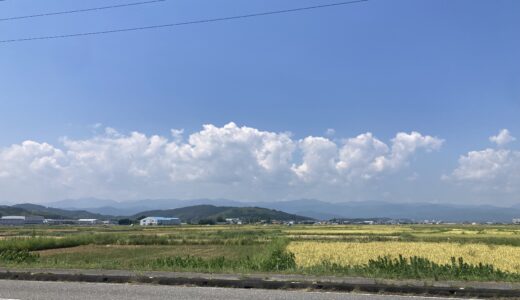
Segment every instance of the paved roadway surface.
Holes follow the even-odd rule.
[[[185,299],[196,300],[200,299],[225,300],[245,299],[250,300],[278,299],[283,300],[287,299],[318,300],[324,299],[331,300],[341,299],[346,300],[366,300],[370,299],[391,300],[413,300],[436,299],[449,299],[447,298],[436,298],[401,296],[392,296],[357,294],[295,291],[260,290],[254,289],[237,289],[194,287],[166,286],[148,285],[126,284],[84,283],[58,282],[18,281],[0,280],[0,300],[11,299],[29,300],[36,299],[50,299],[57,300],[94,299],[129,300],[158,299],[162,300],[169,299]]]

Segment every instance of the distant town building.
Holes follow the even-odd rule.
[[[102,221],[101,221],[97,219],[78,219],[77,223],[80,225],[93,225],[102,224]]]
[[[70,219],[45,219],[44,222],[44,224],[53,225],[73,225],[78,224],[78,220]]]
[[[0,225],[22,226],[23,225],[34,225],[43,224],[44,222],[44,218],[40,216],[4,216],[0,218]]]
[[[515,224],[520,224],[520,218],[514,218],[513,220],[512,218],[512,223]]]
[[[179,218],[169,217],[147,217],[141,220],[140,221],[140,225],[143,226],[148,226],[167,225],[180,225],[181,223],[180,219]]]
[[[225,220],[227,224],[232,224],[241,225],[242,223],[242,221],[238,218],[226,218]]]
[[[3,225],[9,225],[13,226],[20,225],[25,225],[25,216],[3,216],[0,220],[0,224]]]
[[[40,216],[26,216],[25,219],[25,224],[30,225],[36,225],[43,224],[44,222],[44,217]]]

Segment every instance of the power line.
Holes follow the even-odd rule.
[[[97,35],[116,33],[164,28],[197,24],[210,23],[224,21],[241,19],[264,16],[289,13],[309,10],[346,5],[370,1],[368,0],[354,0],[352,1],[348,1],[319,5],[280,10],[255,13],[240,15],[225,17],[198,20],[156,25],[137,27],[127,28],[88,32],[70,34],[43,36],[0,40],[0,43],[9,43],[29,41],[54,39],[78,37]]]
[[[125,7],[142,5],[149,4],[167,1],[165,0],[151,0],[149,1],[145,1],[137,2],[122,4],[107,6],[91,8],[73,10],[54,12],[45,13],[30,15],[11,17],[4,18],[0,18],[0,21],[9,21],[23,19],[51,16],[69,14],[85,12],[96,11],[110,9],[120,8]],[[6,0],[0,0],[1,2]]]

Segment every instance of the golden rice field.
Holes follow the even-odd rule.
[[[340,226],[308,227],[293,228],[284,230],[284,233],[294,235],[357,235],[361,234],[378,235],[393,235],[405,233],[418,234],[425,234],[429,235],[433,234],[450,235],[479,235],[502,236],[511,236],[520,235],[520,231],[517,227],[503,228],[498,229],[494,228],[484,228],[481,226],[475,227],[467,226],[451,228],[442,226],[437,227],[405,226],[373,225],[375,226],[351,226],[353,225],[344,226],[338,225]]]
[[[334,230],[326,229],[307,229],[305,230],[285,230],[284,232],[288,234],[299,235],[313,234],[328,235],[342,235],[363,234],[382,235],[393,234],[397,234],[407,232],[410,230],[406,229],[402,229],[396,230],[390,229],[386,230],[376,229],[338,229]]]
[[[351,265],[359,265],[366,264],[369,259],[374,259],[385,256],[393,257],[397,257],[401,254],[405,257],[421,256],[437,263],[450,263],[451,257],[463,257],[466,262],[474,264],[482,263],[487,264],[491,264],[495,267],[505,271],[520,273],[520,248],[514,246],[502,245],[469,244],[449,243],[445,242],[441,243],[425,242],[396,242],[392,241],[360,243],[361,242],[329,242],[293,241],[288,245],[287,249],[295,254],[297,266],[308,267],[319,264],[326,260],[332,263],[337,263],[344,266]]]

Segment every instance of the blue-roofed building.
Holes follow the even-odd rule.
[[[143,226],[148,226],[167,225],[180,225],[181,223],[180,219],[179,218],[171,217],[147,217],[141,220],[140,221],[140,225]]]

